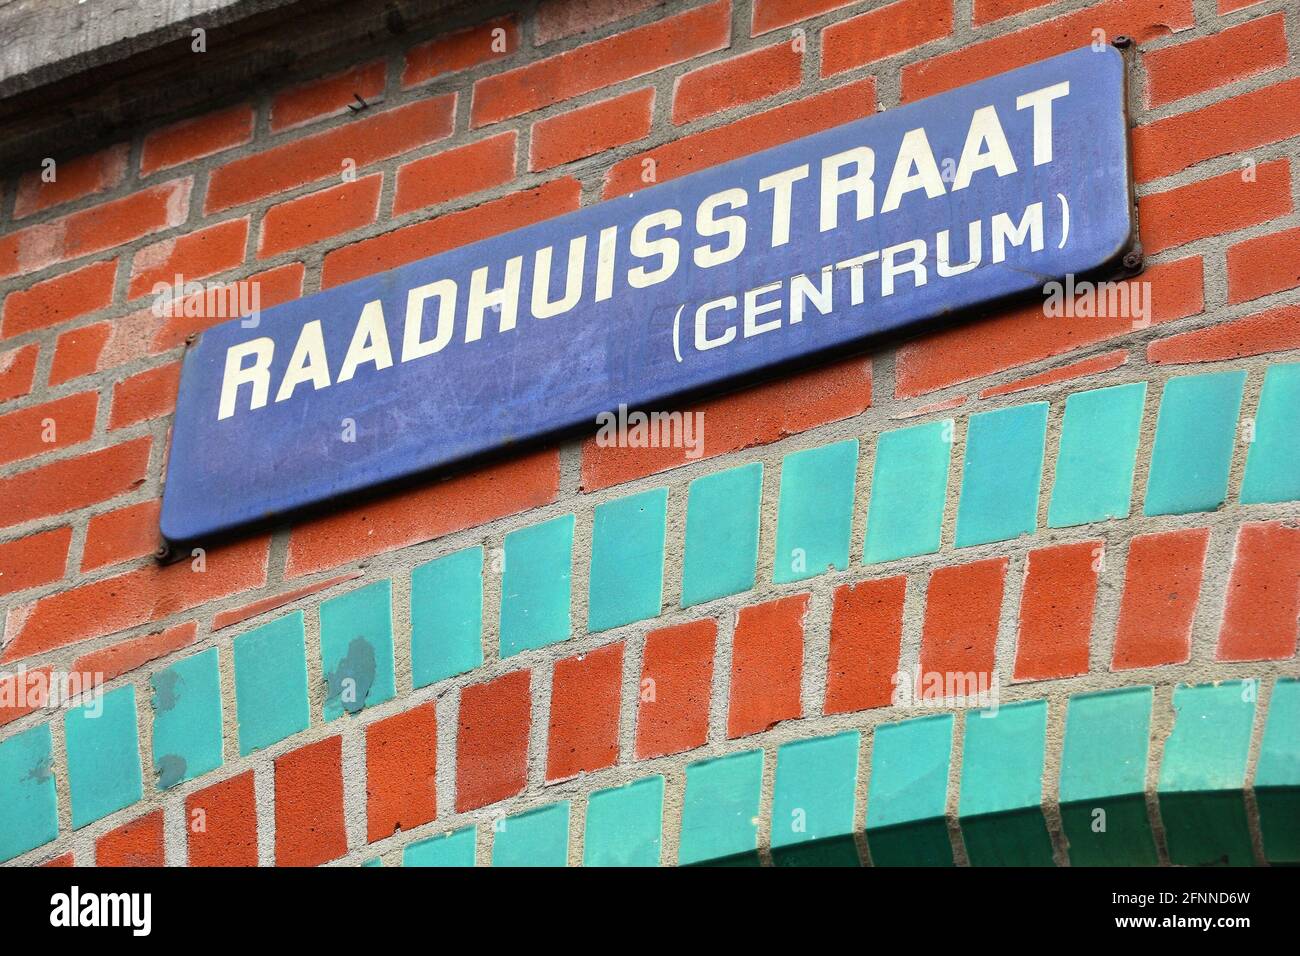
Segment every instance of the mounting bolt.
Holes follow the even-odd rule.
[[[1125,49],[1129,47],[1134,43],[1131,37],[1126,35],[1119,35],[1112,40],[1112,45],[1119,49]]]
[[[154,556],[155,560],[162,562],[167,560],[171,553],[170,546],[164,543],[158,545],[154,552]]]
[[[197,341],[198,333],[192,332],[186,336],[185,341],[186,346],[192,346]]]
[[[1123,264],[1126,269],[1136,269],[1143,263],[1143,254],[1139,249],[1125,254],[1123,260]]]

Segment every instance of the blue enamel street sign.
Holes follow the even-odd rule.
[[[815,354],[842,353],[867,340],[1116,264],[1134,240],[1123,56],[1108,47],[1078,50],[989,79],[268,310],[256,321],[235,319],[206,331],[184,359],[161,518],[163,536],[174,543],[191,541],[583,424],[622,406],[655,411],[675,397],[707,391]]]

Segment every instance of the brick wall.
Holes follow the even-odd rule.
[[[0,615],[0,859],[29,864],[421,864],[778,862],[1293,862],[1299,859],[1300,375],[1300,9],[1284,0],[896,0],[892,4],[806,0],[540,0],[432,35],[395,37],[306,82],[266,90],[163,129],[123,130],[120,142],[89,155],[60,157],[54,183],[35,169],[10,171],[0,210]],[[152,560],[172,407],[185,339],[214,322],[193,298],[163,317],[152,308],[155,282],[255,283],[263,308],[637,189],[762,148],[1121,33],[1137,40],[1130,107],[1151,323],[1120,317],[1052,318],[1025,306],[704,402],[704,450],[608,448],[582,437],[160,565]],[[895,673],[972,676],[997,690],[997,716],[924,698],[892,700]],[[41,696],[47,677],[102,673],[107,693],[92,710],[60,708]]]

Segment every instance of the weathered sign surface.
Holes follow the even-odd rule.
[[[652,410],[678,395],[708,391],[788,362],[830,352],[1112,264],[1128,250],[1134,231],[1122,56],[1109,47],[1085,48],[507,234],[476,243],[212,328],[186,353],[160,521],[167,540],[187,542],[595,420],[621,405]]]

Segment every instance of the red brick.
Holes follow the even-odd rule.
[[[374,842],[432,821],[436,816],[436,759],[437,743],[436,700],[369,725],[366,729],[367,799],[368,842]]]
[[[1013,676],[1014,680],[1040,680],[1075,676],[1089,672],[1090,639],[1098,577],[1098,562],[1104,548],[1103,541],[1086,541],[1081,543],[1041,548],[1029,551],[1020,608],[1016,656]]]
[[[1236,11],[1263,2],[1263,0],[1218,0],[1217,9],[1220,14]]]
[[[114,388],[109,424],[111,430],[170,414],[174,410],[181,368],[181,362],[174,362],[130,377],[118,383]]]
[[[236,542],[207,552],[204,572],[196,569],[194,560],[188,558],[166,566],[151,563],[117,576],[87,583],[12,610],[8,616],[0,662],[18,660],[94,637],[106,635],[160,619],[234,593],[263,586],[266,580],[269,536]]]
[[[933,698],[932,683],[938,681],[947,689],[957,675],[973,675],[976,685],[970,689],[991,685],[995,670],[995,650],[1007,563],[1007,558],[993,558],[960,565],[936,569],[930,576],[927,589],[917,682],[916,697]]]
[[[134,256],[127,300],[151,293],[157,284],[172,286],[177,275],[189,282],[232,269],[243,263],[249,227],[249,217],[219,223],[189,234],[161,241],[139,250]]]
[[[87,374],[133,362],[149,356],[151,340],[157,335],[163,319],[155,314],[152,306],[119,318],[69,331],[59,336],[51,371],[51,385]]]
[[[277,866],[317,866],[338,858],[347,852],[347,839],[344,820],[342,767],[341,763],[342,737],[334,736],[289,752],[274,760],[275,862]]]
[[[617,643],[591,652],[557,661],[553,673],[548,736],[547,782],[558,781],[613,765],[618,759],[618,739],[623,660],[623,643]]]
[[[636,756],[638,760],[681,752],[703,745],[707,739],[717,628],[716,620],[706,619],[651,631],[646,635],[641,676],[638,690],[639,698],[636,734]]]
[[[515,172],[516,133],[512,131],[416,160],[398,168],[393,210],[395,216],[417,209],[446,202],[511,181]]]
[[[195,622],[188,622],[161,631],[125,641],[78,657],[73,664],[73,672],[99,674],[105,683],[120,676],[192,645],[197,640],[197,626]]]
[[[9,542],[0,542],[0,596],[58,581],[63,577],[71,535],[71,528],[63,527],[32,535]]]
[[[0,337],[9,337],[63,323],[105,307],[111,303],[118,262],[114,259],[92,264],[35,284],[28,288],[13,291],[5,298],[0,326]]]
[[[1238,532],[1228,584],[1224,615],[1215,655],[1219,661],[1285,660],[1295,656],[1300,615],[1300,524],[1274,521],[1243,524]]]
[[[426,485],[415,487],[294,526],[291,530],[285,575],[288,579],[326,569],[364,557],[425,541],[550,503],[558,496],[559,454],[552,449],[487,466]]]
[[[297,127],[313,121],[344,114],[350,105],[360,106],[354,98],[358,95],[368,102],[380,96],[384,92],[386,65],[382,59],[358,66],[325,78],[296,86],[277,94],[272,101],[270,115],[270,128],[273,133]]]
[[[1144,57],[1148,80],[1147,89],[1148,105],[1154,107],[1285,66],[1288,56],[1284,15],[1280,10],[1275,15],[1247,21],[1212,35],[1147,52]]]
[[[92,516],[88,523],[80,570],[85,572],[134,558],[152,554],[160,540],[159,524],[160,500],[155,499]]]
[[[751,23],[751,31],[754,36],[782,27],[791,25],[831,10],[853,5],[856,0],[755,0]]]
[[[518,25],[513,17],[502,17],[462,31],[439,37],[408,52],[401,80],[402,87],[407,88],[452,73],[468,69],[489,62],[504,59],[517,51],[519,43]]]
[[[34,272],[52,264],[110,249],[184,222],[188,216],[192,180],[187,178],[168,182],[43,223],[37,224],[0,237],[0,278]]]
[[[559,39],[595,30],[606,25],[634,16],[644,11],[664,4],[666,0],[586,0],[580,3],[574,3],[570,0],[540,0],[534,15],[534,45],[541,45]]]
[[[530,142],[529,169],[534,171],[546,169],[582,158],[644,138],[650,132],[656,91],[651,87],[647,87],[541,120],[533,126]]]
[[[866,65],[949,35],[953,26],[952,0],[897,0],[895,2],[857,17],[830,25],[823,30],[821,75],[825,77]]]
[[[224,611],[214,615],[211,630],[216,631],[240,623],[268,612],[285,606],[303,597],[321,592],[342,583],[354,580],[363,576],[363,572],[357,571],[335,576],[279,593],[233,610]]]
[[[0,676],[0,727],[48,706],[49,701],[49,688],[52,670],[50,666],[27,670],[22,669],[6,676]]]
[[[686,407],[685,414],[702,413],[706,424],[701,458],[705,459],[754,446],[768,444],[828,422],[855,416],[871,405],[871,359],[853,358]],[[635,448],[597,445],[594,435],[583,442],[580,489],[589,492],[690,463],[686,448]]]
[[[516,116],[583,94],[649,73],[725,47],[730,35],[730,0],[720,0],[640,27],[634,28],[519,68],[480,79],[474,84],[471,125],[475,128]]]
[[[740,609],[733,638],[728,721],[728,737],[737,738],[766,730],[783,720],[801,717],[801,685],[803,650],[803,627],[808,608],[809,594],[798,595]]]
[[[1157,364],[1177,364],[1219,361],[1300,348],[1300,306],[1284,306],[1246,317],[1186,332],[1152,342],[1147,351],[1148,361]]]
[[[626,194],[820,131],[875,113],[874,80],[867,78],[714,128],[695,133],[615,163],[606,174],[603,196],[607,198]],[[642,179],[652,169],[653,178]]]
[[[68,852],[51,859],[41,864],[42,867],[72,867],[75,865],[74,860],[74,856],[72,852]]]
[[[1135,178],[1141,183],[1171,175],[1205,160],[1241,152],[1289,138],[1300,133],[1300,78],[1294,78],[1197,109],[1181,113],[1135,128],[1132,133]]]
[[[1126,363],[1129,353],[1122,349],[1109,352],[1073,363],[1067,364],[1044,372],[980,391],[977,397],[986,398],[1009,394],[1070,380],[1099,374],[1119,367]]]
[[[1142,245],[1149,255],[1202,238],[1234,231],[1287,215],[1292,211],[1289,162],[1284,159],[1258,165],[1254,181],[1243,181],[1242,171],[1237,170],[1171,190],[1142,197],[1139,204]]]
[[[37,518],[72,511],[125,493],[143,482],[147,474],[150,438],[146,436],[72,458],[30,468],[0,480],[0,523],[10,526]]]
[[[1190,655],[1191,628],[1201,585],[1202,573],[1209,533],[1208,529],[1200,528],[1136,536],[1130,541],[1112,661],[1112,671],[1186,662]]]
[[[164,832],[163,810],[159,809],[106,833],[97,840],[95,847],[96,865],[100,867],[165,867]]]
[[[374,222],[377,216],[383,176],[379,173],[328,188],[273,206],[267,211],[262,225],[258,250],[258,258],[268,258],[283,252],[307,246],[359,228]]]
[[[486,682],[466,687],[461,693],[458,723],[456,779],[456,812],[464,812],[486,806],[521,792],[526,784],[528,742],[531,719],[531,673],[527,670],[518,670]]]
[[[204,211],[209,213],[343,174],[345,160],[353,160],[357,169],[445,138],[452,133],[455,95],[418,99],[409,104],[373,114],[368,111],[349,123],[284,144],[225,164],[211,173]]]
[[[121,143],[95,153],[57,162],[53,170],[55,178],[50,182],[43,181],[44,167],[27,172],[19,179],[13,214],[14,219],[20,219],[45,209],[110,190],[122,182],[125,174],[129,150],[129,143]]]
[[[578,208],[582,187],[577,180],[566,177],[463,210],[412,225],[332,251],[325,256],[322,270],[321,287],[328,288],[547,219]]]
[[[39,344],[34,343],[0,353],[0,403],[22,397],[30,393],[33,384],[36,364],[39,352]]]
[[[140,174],[145,176],[249,142],[252,138],[254,114],[251,106],[245,104],[217,112],[185,120],[146,136],[142,148]]]
[[[62,333],[57,339],[50,374],[50,386],[58,385],[97,370],[100,357],[112,334],[113,326],[111,322],[101,322]]]
[[[903,102],[909,102],[1088,45],[1093,42],[1095,30],[1101,29],[1109,39],[1125,34],[1140,44],[1194,26],[1193,0],[1109,0],[1011,33],[903,66]]]
[[[94,392],[83,392],[0,416],[0,465],[22,460],[74,445],[87,440],[93,432],[98,405],[98,394]]]
[[[973,23],[978,26],[1049,4],[1054,0],[975,0]]]
[[[952,385],[1066,353],[1099,342],[1133,334],[1133,319],[1128,317],[1047,317],[1038,301],[995,316],[941,329],[899,347],[896,364],[896,397],[913,397]],[[1193,257],[1154,266],[1133,282],[1150,283],[1150,317],[1153,325],[1200,313],[1203,309],[1203,266],[1200,257]]]
[[[764,99],[799,86],[802,73],[802,50],[796,50],[793,44],[784,41],[697,69],[677,78],[674,89],[672,121],[679,125],[723,110]]]
[[[885,579],[870,580],[840,586],[834,590],[824,711],[828,714],[843,713],[887,706],[891,703],[900,654],[907,577],[901,575]]]
[[[1227,255],[1227,267],[1229,287],[1228,301],[1233,304],[1250,300],[1281,291],[1300,287],[1300,227],[1243,241],[1228,248]]]
[[[305,266],[301,263],[289,263],[251,276],[227,285],[227,298],[251,302],[255,291],[259,308],[263,310],[300,298],[302,294]],[[190,307],[200,297],[190,297],[171,310],[171,314],[162,320],[149,346],[150,353],[165,352],[182,345],[189,335],[201,332],[231,317],[223,315],[185,314],[206,311]],[[113,351],[111,345],[106,351],[110,356]]]
[[[188,865],[192,867],[252,867],[258,865],[256,797],[254,787],[254,772],[249,770],[234,777],[190,794],[185,801],[186,826],[188,835]]]

